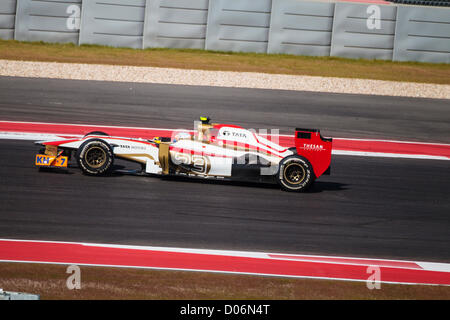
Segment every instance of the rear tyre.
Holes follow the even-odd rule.
[[[277,175],[277,180],[283,190],[287,191],[298,192],[304,191],[308,189],[312,184],[314,182],[315,178],[312,166],[309,161],[305,158],[297,155],[293,155],[285,158],[280,161],[279,167]]]
[[[76,156],[77,161],[79,166],[84,174],[91,175],[105,175],[110,173],[112,169],[113,165],[114,157],[113,151],[110,145],[104,141],[99,139],[91,139],[86,141],[81,145],[77,151]]]

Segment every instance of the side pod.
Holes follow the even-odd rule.
[[[312,165],[314,173],[317,178],[324,174],[329,174],[331,161],[332,139],[322,137],[319,129],[306,129],[296,128],[295,133],[295,145],[298,155],[305,157]]]

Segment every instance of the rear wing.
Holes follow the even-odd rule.
[[[298,154],[306,158],[312,165],[314,173],[317,178],[322,175],[330,173],[331,156],[332,146],[332,138],[325,138],[320,134],[320,130],[316,129],[309,129],[295,128],[295,146]]]

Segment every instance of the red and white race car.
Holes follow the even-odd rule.
[[[81,138],[52,141],[40,141],[35,143],[45,147],[36,156],[36,165],[40,167],[66,167],[69,160],[74,155],[79,167],[84,174],[96,176],[111,173],[115,158],[125,159],[141,164],[143,170],[139,174],[161,176],[176,175],[217,179],[256,182],[278,183],[282,189],[289,191],[305,191],[319,176],[330,173],[332,138],[322,138],[319,130],[296,128],[295,133],[295,146],[286,148],[256,132],[234,125],[211,123],[209,119],[202,117],[195,125],[194,131],[176,130],[171,137],[147,139],[110,136],[103,132],[92,132]]]

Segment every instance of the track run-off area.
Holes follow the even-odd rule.
[[[449,262],[450,224],[449,177],[450,149],[448,100],[443,100],[246,89],[0,77],[0,173],[1,179],[0,260],[171,269],[356,280],[364,281],[370,276],[366,269],[371,266],[381,267],[381,281],[396,283],[450,284]],[[76,137],[98,129],[112,135],[146,138],[170,136],[171,130],[178,128],[190,129],[200,114],[210,116],[213,121],[235,124],[248,128],[278,129],[280,145],[291,145],[293,129],[301,126],[321,129],[324,136],[333,138],[332,175],[320,178],[309,192],[298,194],[282,192],[275,186],[235,183],[190,181],[185,179],[162,179],[122,174],[105,177],[86,177],[72,163],[68,173],[39,172],[33,165],[37,147],[31,142],[57,136]],[[117,162],[117,169],[123,169],[124,164]]]

